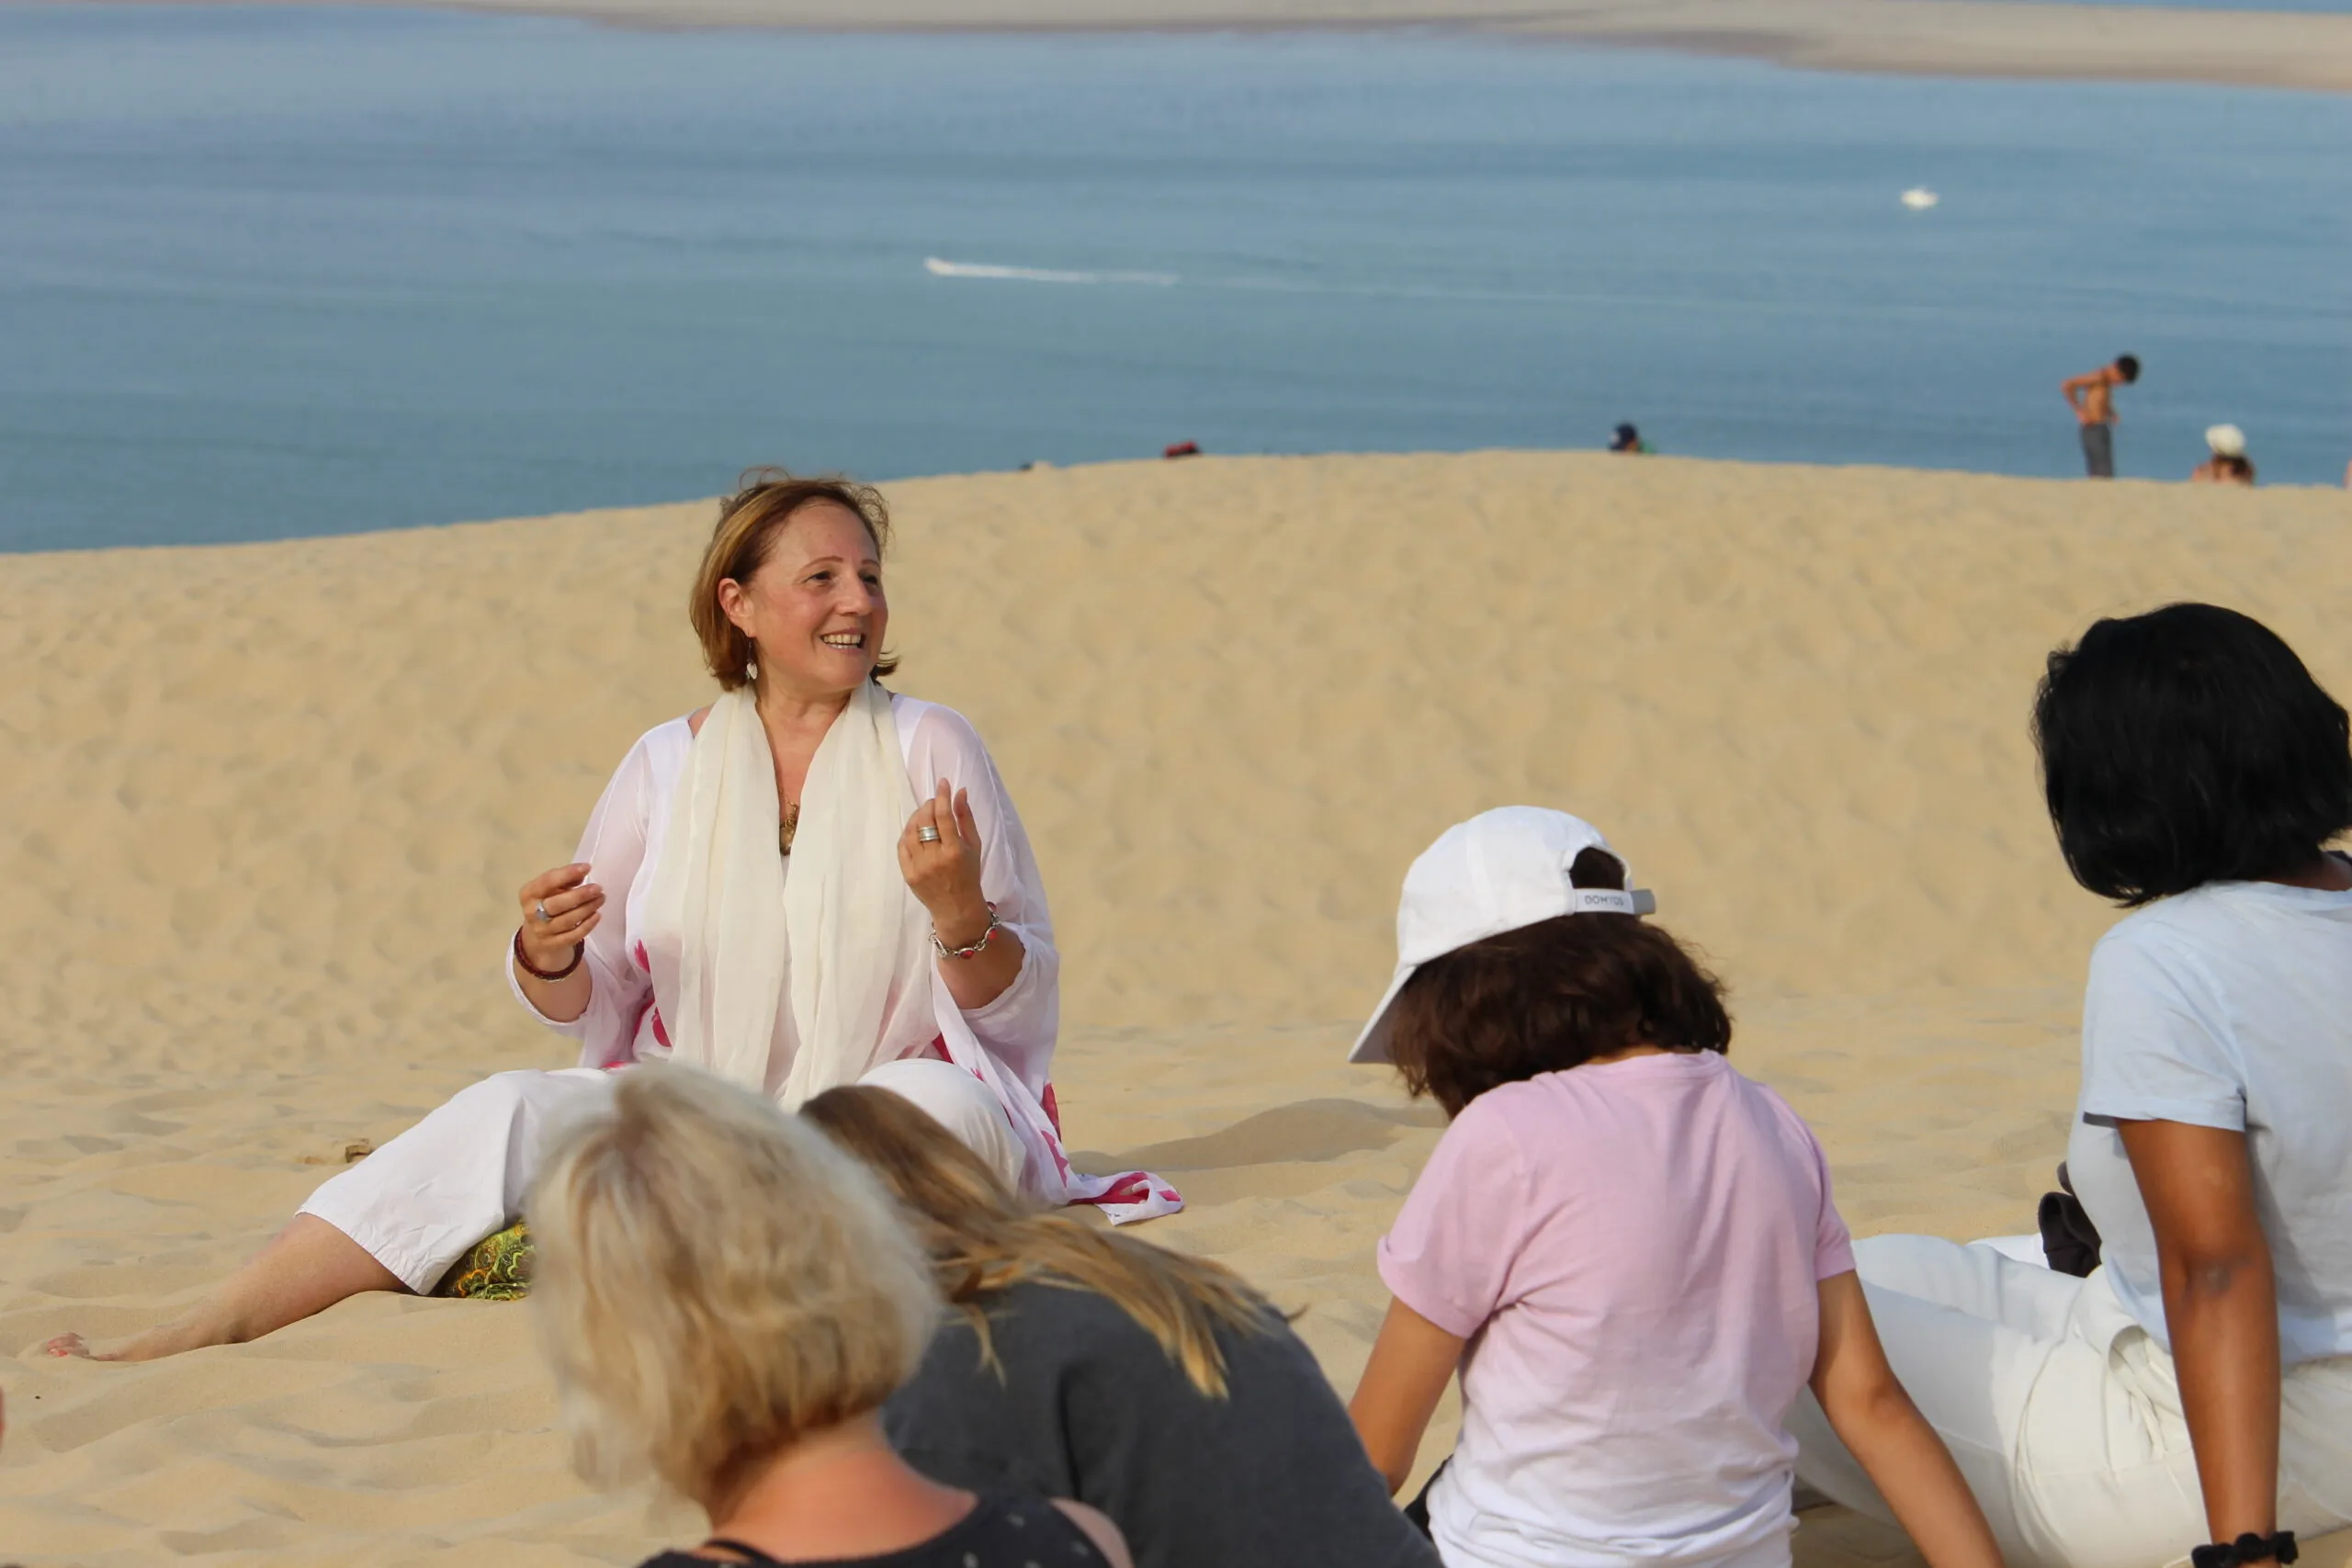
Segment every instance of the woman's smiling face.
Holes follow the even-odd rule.
[[[831,501],[814,501],[799,508],[771,537],[765,558],[744,582],[728,579],[719,585],[719,604],[730,619],[756,646],[760,685],[784,695],[813,699],[845,695],[870,680],[886,637],[888,616],[878,549],[864,521],[853,512]]]

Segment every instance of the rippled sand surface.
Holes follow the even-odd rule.
[[[2064,1141],[2081,964],[2110,914],[2065,881],[2039,808],[2024,715],[2043,653],[2098,615],[2211,597],[2270,620],[2339,693],[2352,692],[2352,496],[1526,454],[1215,460],[935,479],[893,486],[903,545],[891,570],[902,688],[963,708],[990,741],[1038,846],[1067,955],[1061,1098],[1074,1143],[1104,1164],[1141,1159],[1178,1179],[1193,1206],[1149,1234],[1234,1262],[1288,1304],[1337,1382],[1352,1385],[1383,1303],[1369,1253],[1437,1134],[1436,1117],[1340,1056],[1387,975],[1394,892],[1408,859],[1447,822],[1495,803],[1557,804],[1598,819],[1736,987],[1736,1062],[1783,1089],[1821,1131],[1857,1232],[2024,1230]],[[563,1059],[507,999],[496,969],[516,883],[568,855],[587,807],[636,733],[705,699],[680,605],[712,509],[703,503],[285,544],[0,558],[0,1357],[11,1425],[0,1461],[0,1560],[37,1563],[626,1563],[697,1524],[571,1481],[523,1307],[369,1297],[261,1342],[137,1368],[48,1361],[36,1346],[66,1327],[113,1335],[164,1316],[256,1246],[357,1139],[381,1140],[485,1072]],[[1835,1510],[1817,1510],[1799,1539],[1808,1568],[1906,1559],[1900,1542]],[[2306,1559],[2343,1568],[2341,1538]]]

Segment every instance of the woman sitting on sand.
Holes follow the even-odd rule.
[[[1077,1175],[1063,1157],[1046,1083],[1058,1021],[1058,963],[1036,863],[1008,795],[977,734],[954,711],[884,691],[889,615],[880,570],[888,522],[878,494],[851,483],[765,473],[724,502],[688,606],[719,697],[709,708],[652,728],[629,750],[591,816],[575,863],[526,883],[506,965],[516,997],[536,1017],[581,1043],[577,1068],[503,1072],[471,1087],[316,1193],[274,1242],[193,1312],[103,1356],[134,1360],[264,1335],[366,1290],[431,1291],[458,1257],[516,1217],[548,1120],[591,1109],[613,1090],[608,1069],[673,1056],[795,1105],[830,1087],[865,1080],[918,1102],[1011,1182],[1051,1201],[1095,1201],[1148,1189],[1124,1218],[1177,1206],[1164,1187]],[[54,1355],[91,1353],[71,1334],[50,1344]]]
[[[2210,455],[2208,460],[2193,469],[2190,478],[2193,482],[2233,484],[2248,488],[2255,487],[2256,480],[2255,466],[2246,455],[2245,436],[2238,427],[2227,423],[2210,428],[2206,433]]]
[[[1126,1532],[1142,1568],[1292,1568],[1317,1562],[1360,1568],[1436,1568],[1429,1544],[1392,1506],[1315,1358],[1266,1301],[1223,1268],[1034,1210],[941,1127],[907,1101],[864,1087],[831,1089],[805,1106],[803,1114],[876,1172],[910,1214],[956,1314],[938,1335],[918,1371],[884,1407],[884,1426],[899,1452],[933,1480],[968,1488],[1024,1490],[1076,1498],[1100,1508]]]
[[[1787,1104],[1727,1065],[1730,1023],[1714,982],[1669,935],[1638,918],[1647,900],[1626,890],[1625,867],[1589,825],[1556,811],[1509,807],[1451,828],[1409,870],[1398,915],[1400,964],[1351,1059],[1395,1061],[1412,1092],[1434,1096],[1452,1120],[1377,1254],[1392,1303],[1351,1407],[1372,1460],[1399,1489],[1446,1383],[1460,1371],[1464,1416],[1460,1444],[1417,1505],[1448,1565],[1500,1568],[1636,1562],[1788,1568],[1792,1530],[1789,1409],[1809,1382],[1934,1568],[1998,1568],[1995,1542],[1959,1473],[1890,1371],[1878,1345],[1818,1143]]]
[[[2033,716],[2048,805],[2069,870],[2085,888],[2133,908],[2093,951],[2084,1008],[2082,1082],[2066,1167],[2104,1251],[2087,1280],[1932,1237],[1878,1236],[1857,1249],[1893,1362],[1956,1455],[2013,1561],[2054,1568],[2146,1568],[2193,1557],[2199,1568],[2293,1559],[2285,1537],[2352,1524],[2352,1232],[2345,1182],[2352,1168],[2352,863],[2323,847],[2352,824],[2352,732],[2346,715],[2279,637],[2246,616],[2205,604],[2180,604],[2127,620],[2103,620],[2051,658]],[[1871,1513],[1883,1506],[1828,1432],[1802,1418],[1800,1475],[1831,1497]]]
[[[706,1509],[713,1537],[695,1551],[661,1553],[644,1568],[856,1562],[873,1568],[1128,1568],[1118,1529],[1085,1506],[1012,1492],[977,1495],[926,1480],[893,1453],[876,1412],[915,1366],[937,1322],[938,1301],[918,1247],[868,1174],[765,1099],[697,1073],[658,1068],[628,1075],[587,1119],[559,1134],[528,1208],[540,1260],[533,1311],[542,1348],[555,1374],[576,1467],[591,1481],[627,1486],[648,1475]]]

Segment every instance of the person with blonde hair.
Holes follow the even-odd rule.
[[[916,1365],[937,1321],[940,1304],[920,1248],[870,1176],[767,1099],[690,1068],[661,1067],[628,1075],[601,1104],[556,1134],[526,1209],[540,1257],[533,1310],[540,1348],[555,1376],[576,1471],[595,1483],[622,1487],[647,1476],[706,1510],[713,1533],[698,1549],[658,1554],[645,1568],[854,1562],[871,1568],[1019,1568],[1047,1561],[1072,1568],[1131,1568],[1119,1530],[1083,1504],[947,1487],[916,1473],[889,1447],[876,1411]]]
[[[884,1406],[884,1428],[910,1463],[944,1484],[1068,1495],[1100,1508],[1126,1532],[1141,1568],[1291,1568],[1316,1562],[1360,1568],[1437,1568],[1434,1551],[1391,1503],[1314,1356],[1265,1299],[1225,1268],[1035,1209],[911,1103],[869,1088],[849,1086],[816,1097],[802,1114],[876,1172],[907,1212],[953,1311],[916,1373]]]
[[[666,1057],[701,1067],[794,1107],[827,1088],[864,1080],[910,1098],[957,1134],[1010,1182],[1048,1202],[1099,1201],[1114,1219],[1147,1217],[1182,1206],[1174,1191],[1139,1173],[1105,1179],[1076,1173],[1064,1156],[1048,1076],[1058,1027],[1058,958],[1037,863],[1002,780],[972,726],[954,711],[885,690],[890,615],[881,563],[890,527],[880,495],[854,482],[761,470],[722,503],[686,607],[719,696],[707,707],[654,727],[630,749],[592,813],[573,861],[526,882],[504,964],[515,998],[533,1017],[579,1043],[576,1068],[502,1072],[469,1088],[317,1192],[272,1243],[190,1313],[99,1356],[137,1360],[264,1335],[363,1291],[431,1292],[476,1245],[514,1224],[550,1120],[591,1108],[612,1090],[611,1070]],[[50,1343],[52,1355],[94,1353],[70,1333]]]

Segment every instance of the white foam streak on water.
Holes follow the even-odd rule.
[[[1047,284],[1089,285],[1122,285],[1169,288],[1182,281],[1176,274],[1136,271],[1070,271],[955,261],[927,256],[923,266],[933,276],[1014,281]]]

